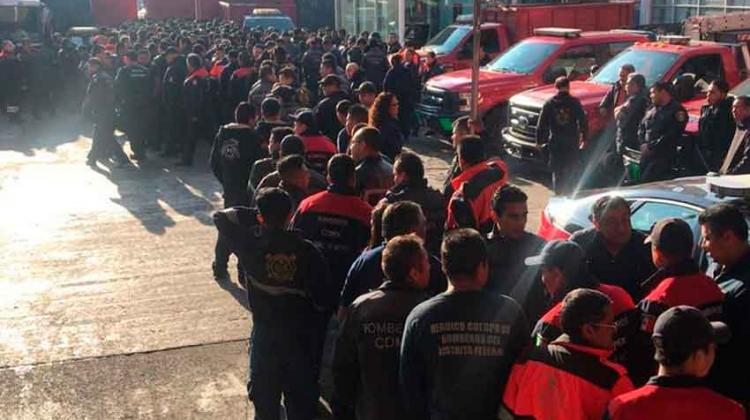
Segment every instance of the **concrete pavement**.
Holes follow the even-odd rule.
[[[168,160],[153,159],[136,168],[98,167],[95,171],[84,164],[89,145],[88,130],[73,117],[62,117],[39,124],[28,124],[25,131],[16,130],[0,119],[0,216],[4,221],[0,226],[0,291],[0,405],[0,419],[246,418],[253,411],[245,396],[244,383],[247,372],[247,338],[251,323],[243,290],[233,285],[218,285],[210,276],[215,234],[209,214],[220,205],[220,187],[206,166],[207,144],[199,148],[196,167],[178,170]],[[429,180],[437,186],[452,153],[424,139],[409,146],[425,157]],[[516,180],[531,196],[530,226],[536,226],[539,211],[547,201],[548,189],[532,180],[539,174],[511,168]]]

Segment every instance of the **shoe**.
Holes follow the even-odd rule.
[[[97,166],[97,160],[93,158],[87,158],[86,163],[87,166],[93,167]]]
[[[221,268],[217,268],[216,262],[212,262],[212,268],[214,280],[223,282],[227,282],[231,281],[231,279],[228,271],[226,267]]]

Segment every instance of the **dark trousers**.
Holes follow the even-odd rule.
[[[641,173],[639,182],[644,183],[665,180],[673,178],[672,164],[673,160],[671,159],[658,158],[656,157],[649,156],[645,157],[642,157],[639,163]]]
[[[183,136],[181,145],[182,159],[184,163],[192,164],[198,139],[203,135],[204,126],[200,120],[190,117],[189,116],[187,124],[186,136]]]
[[[279,331],[277,326],[263,324],[256,321],[250,339],[250,377],[248,383],[248,395],[255,406],[255,420],[281,420],[280,408],[283,395],[287,420],[314,420],[318,389],[314,372],[314,364],[309,337],[286,331]]]
[[[556,195],[567,195],[572,193],[576,188],[580,179],[581,168],[580,159],[576,151],[562,155],[554,156],[551,159],[552,181],[553,189]]]
[[[214,262],[216,271],[226,271],[229,259],[229,258],[232,253],[229,246],[223,238],[221,234],[219,234],[215,247],[215,257]],[[246,195],[238,197],[225,198],[224,203],[224,209],[235,206],[249,206],[249,201]],[[243,270],[238,261],[239,271]],[[239,256],[237,256],[238,260],[239,261]]]
[[[187,123],[184,109],[173,106],[168,106],[166,115],[167,119],[166,126],[166,141],[164,147],[164,151],[168,153],[177,153],[186,135],[187,127]]]
[[[94,124],[94,129],[92,141],[92,146],[88,154],[88,160],[100,160],[107,159],[111,157],[125,163],[128,159],[115,139],[114,134],[115,124],[113,119],[109,121],[99,121]]]
[[[148,130],[149,116],[144,114],[134,113],[129,115],[124,123],[124,130],[128,138],[133,154],[137,157],[145,157],[146,138],[148,134]]]

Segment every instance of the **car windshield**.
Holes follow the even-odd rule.
[[[616,82],[619,78],[619,70],[622,65],[629,64],[633,65],[638,73],[643,75],[646,80],[646,85],[650,86],[654,83],[662,79],[679,56],[675,53],[660,51],[656,51],[630,48],[616,56],[597,72],[591,80],[596,83],[609,84]]]
[[[466,35],[470,30],[470,28],[465,26],[448,26],[428,41],[424,48],[432,50],[437,54],[446,54],[451,52]]]
[[[245,20],[244,25],[246,29],[258,27],[265,28],[272,27],[280,31],[284,31],[294,29],[294,25],[289,17],[250,17]]]
[[[524,41],[514,46],[491,62],[486,67],[487,70],[502,72],[510,72],[524,74],[532,73],[544,60],[560,48],[560,44],[554,43],[544,42]]]

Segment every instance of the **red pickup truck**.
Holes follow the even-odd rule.
[[[637,43],[611,60],[587,81],[576,81],[571,84],[570,93],[581,101],[588,119],[589,133],[589,142],[597,142],[597,136],[608,122],[600,115],[598,107],[613,83],[617,80],[620,67],[625,64],[632,64],[637,72],[644,75],[648,87],[657,81],[672,81],[681,76],[691,76],[694,81],[692,89],[683,90],[677,98],[683,102],[694,101],[705,97],[706,93],[697,87],[706,86],[713,80],[721,78],[727,81],[730,86],[736,86],[744,77],[744,63],[738,62],[738,51],[735,45],[701,41],[692,41],[683,37],[669,37],[661,41]],[[537,141],[536,136],[538,118],[542,105],[557,92],[552,86],[545,86],[523,92],[510,98],[508,126],[503,130],[504,149],[511,155],[517,158],[546,165],[548,155],[544,151],[544,140]]]
[[[480,47],[490,58],[494,58],[513,44],[534,34],[534,28],[553,27],[577,28],[584,31],[605,30],[631,27],[635,2],[615,2],[597,1],[577,4],[523,4],[504,7],[487,7],[482,9],[482,21],[480,41]],[[473,15],[461,15],[456,20],[455,24],[448,26],[426,43],[418,52],[422,58],[431,50],[436,53],[438,61],[447,72],[471,67],[473,42]]]
[[[515,94],[534,87],[550,83],[564,71],[576,79],[587,79],[592,65],[602,65],[623,50],[640,41],[647,41],[650,34],[645,32],[618,30],[594,32],[583,32],[577,29],[543,28],[535,31],[536,35],[519,42],[479,71],[479,111],[490,137],[500,139],[501,130],[506,124],[508,99]],[[417,106],[417,114],[422,126],[442,136],[447,136],[455,119],[468,113],[470,108],[471,70],[467,69],[434,77],[427,82]]]

